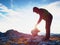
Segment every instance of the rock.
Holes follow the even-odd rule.
[[[42,40],[44,36],[39,35],[35,36],[29,35],[31,34],[26,34],[18,32],[13,29],[12,29],[8,30],[8,31],[4,33],[0,32],[0,45],[26,45],[24,44],[31,45],[60,45],[60,40],[52,40],[44,41]],[[52,38],[51,37],[51,39],[52,39]],[[24,43],[21,43],[22,42]]]

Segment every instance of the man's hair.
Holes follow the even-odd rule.
[[[40,9],[36,7],[34,7],[33,10],[33,12],[35,12]]]
[[[39,10],[48,12],[49,11],[43,8],[34,7],[33,10],[33,12],[38,12]]]
[[[33,10],[38,9],[37,7],[33,7]]]

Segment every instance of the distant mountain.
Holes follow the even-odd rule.
[[[15,36],[16,38],[21,36],[23,34],[21,33],[20,33],[12,29],[8,30],[5,34],[6,34],[6,36],[14,38]]]
[[[0,32],[0,37],[5,37],[5,33]]]
[[[8,31],[4,33],[0,32],[0,37],[6,37],[17,38],[21,38],[19,37],[23,36],[27,38],[28,36],[28,38],[32,36],[33,35],[28,34],[20,33],[22,32],[17,32],[17,31],[13,29],[9,29]],[[51,33],[51,36],[58,37],[60,37],[60,34],[57,34]]]
[[[20,32],[15,31],[17,30],[12,29],[8,30],[8,31],[4,33],[0,32],[0,37],[4,37],[15,38],[19,38],[23,36],[24,37],[31,37],[31,35],[22,33]]]
[[[60,37],[60,34],[50,33],[50,36],[59,37]],[[42,33],[42,34],[44,37],[46,33]]]
[[[60,34],[55,34],[51,33],[51,36],[56,37],[60,37]]]

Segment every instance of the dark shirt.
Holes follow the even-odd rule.
[[[40,17],[40,19],[47,20],[52,18],[52,16],[48,11],[44,9],[40,9],[39,13]]]

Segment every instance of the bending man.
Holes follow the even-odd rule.
[[[39,14],[40,18],[39,16],[39,20],[38,20],[36,25],[40,23],[42,19],[45,21],[46,21],[46,26],[45,24],[46,32],[45,40],[49,40],[50,36],[50,29],[53,16],[45,9],[41,8],[40,9],[36,7],[34,7],[33,9],[33,13],[34,12],[38,14]]]

